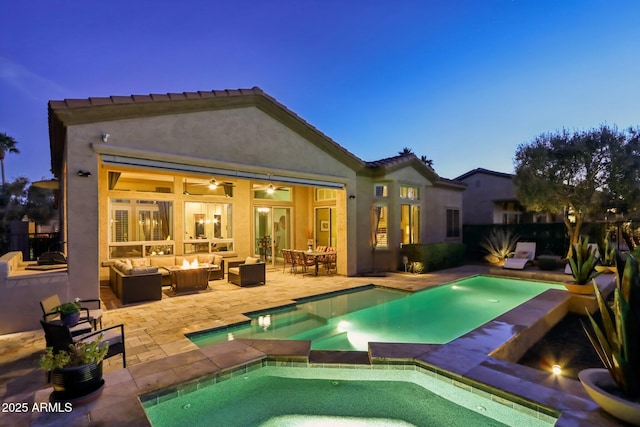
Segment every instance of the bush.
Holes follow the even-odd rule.
[[[463,243],[430,243],[428,244],[413,244],[403,245],[401,255],[407,257],[409,263],[407,267],[414,273],[425,273],[458,266],[463,265],[466,247]],[[399,267],[399,271],[404,271],[405,267],[401,260]]]

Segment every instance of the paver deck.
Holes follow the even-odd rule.
[[[192,378],[234,363],[240,354],[248,361],[259,358],[265,349],[251,343],[230,343],[225,350],[231,359],[213,349],[199,349],[185,337],[185,333],[222,326],[244,320],[244,313],[292,303],[294,299],[371,284],[375,284],[410,291],[416,291],[469,276],[488,272],[487,268],[480,266],[465,266],[431,274],[418,275],[391,273],[384,277],[307,276],[295,275],[271,268],[267,273],[267,284],[263,286],[240,288],[223,280],[209,282],[211,290],[187,295],[171,296],[166,291],[162,300],[121,307],[108,288],[101,289],[101,297],[106,308],[103,321],[105,327],[121,323],[125,325],[127,369],[123,369],[119,355],[104,362],[105,377],[110,385],[121,385],[106,389],[89,417],[87,411],[75,411],[57,419],[31,413],[0,413],[0,426],[47,425],[51,422],[62,422],[66,425],[89,425],[99,420],[106,423],[127,420],[136,424],[147,425],[138,403],[124,397],[133,396],[185,378]],[[0,394],[3,402],[25,402],[30,406],[47,389],[46,376],[37,366],[37,360],[45,345],[43,333],[39,330],[22,333],[0,336]],[[498,362],[484,353],[474,352],[465,366],[457,366],[461,373],[467,372],[478,381],[495,377],[494,368],[505,372],[504,382],[513,374],[513,364]],[[385,358],[397,352],[399,357],[407,357],[407,352],[418,352],[410,357],[431,362],[446,356],[447,348],[431,351],[436,348],[423,344],[398,348],[393,345],[382,345],[371,349],[372,357]],[[565,425],[591,425],[592,420],[600,425],[618,425],[584,400],[584,392],[571,383],[568,389],[576,388],[577,398],[586,408],[584,413]],[[542,374],[531,381],[543,381],[547,376]],[[531,387],[531,383],[526,382],[521,387]],[[293,352],[302,351],[293,345]],[[118,412],[112,409],[118,404]]]

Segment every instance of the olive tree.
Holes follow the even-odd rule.
[[[606,212],[628,213],[634,212],[640,199],[640,142],[638,129],[630,129],[623,131],[602,124],[598,129],[570,132],[566,130],[542,134],[529,143],[519,145],[515,155],[515,181],[518,200],[529,210],[550,213],[562,216],[570,240],[569,255],[573,245],[578,241],[584,221],[602,218]]]

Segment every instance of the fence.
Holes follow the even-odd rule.
[[[529,241],[536,242],[536,255],[545,254],[566,255],[569,247],[569,238],[564,223],[537,223],[533,224],[505,224],[463,225],[463,241],[467,248],[466,256],[468,260],[480,261],[486,253],[479,245],[493,229],[501,229],[517,234],[519,241]],[[613,242],[619,251],[633,250],[640,242],[640,220],[627,220],[625,221],[602,221],[583,224],[582,234],[589,236],[590,241],[600,243],[606,238]]]

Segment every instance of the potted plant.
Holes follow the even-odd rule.
[[[590,341],[607,369],[587,369],[579,372],[579,378],[591,398],[606,411],[618,418],[635,425],[640,425],[640,343],[637,338],[640,334],[640,278],[637,259],[628,254],[623,273],[616,276],[617,281],[612,308],[605,302],[595,282],[593,284],[600,311],[601,322],[597,323],[589,314],[590,328],[583,324]]]
[[[67,327],[74,326],[78,323],[80,316],[81,307],[78,297],[74,300],[76,301],[63,303],[53,309],[60,314],[62,323]]]
[[[566,289],[573,293],[582,294],[592,294],[593,290],[590,285],[592,280],[602,273],[596,271],[596,267],[598,260],[596,256],[597,252],[594,247],[589,245],[587,236],[580,236],[579,240],[573,247],[572,253],[568,260],[573,278],[573,280],[564,282]]]
[[[614,246],[610,244],[609,240],[605,239],[603,244],[599,248],[600,257],[598,266],[596,264],[596,270],[602,273],[615,272],[616,266],[616,254],[617,252]]]
[[[108,343],[102,343],[103,336],[101,333],[95,341],[87,342],[80,341],[70,345],[68,350],[62,350],[55,353],[53,347],[47,347],[39,362],[41,368],[50,373],[50,379],[53,386],[56,400],[71,400],[92,393],[103,386],[102,373],[102,362],[108,352],[109,347]]]
[[[519,238],[518,236],[502,229],[493,229],[480,244],[480,245],[488,254],[483,258],[491,264],[497,266],[503,266],[507,258],[508,258],[514,254],[515,247]]]

